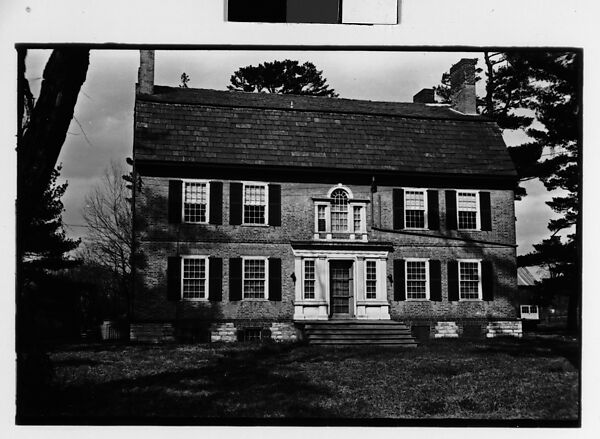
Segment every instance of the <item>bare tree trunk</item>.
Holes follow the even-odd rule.
[[[53,51],[45,67],[40,95],[32,112],[28,126],[23,133],[17,148],[18,162],[18,184],[20,194],[37,198],[49,180],[51,173],[55,166],[69,126],[72,119],[79,92],[85,80],[89,63],[89,50],[81,48],[66,48]]]

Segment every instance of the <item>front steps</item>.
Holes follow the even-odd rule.
[[[328,321],[309,321],[301,323],[305,339],[310,345],[365,345],[388,346],[416,347],[417,343],[412,335],[409,327],[403,323],[389,320],[330,320]]]

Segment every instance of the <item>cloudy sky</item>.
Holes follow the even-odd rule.
[[[438,84],[442,73],[462,57],[483,57],[478,53],[436,52],[312,52],[248,51],[244,52],[226,51],[157,51],[155,84],[177,86],[182,72],[186,72],[190,78],[189,87],[225,90],[231,74],[240,66],[287,58],[313,62],[321,70],[328,83],[344,98],[407,102],[412,101],[412,96],[423,88]],[[63,200],[66,210],[63,216],[69,235],[84,238],[86,229],[81,213],[84,206],[85,195],[96,185],[111,160],[124,163],[125,158],[132,155],[134,91],[139,63],[139,52],[131,50],[115,51],[93,50],[91,54],[89,70],[75,109],[75,118],[71,125],[58,162],[62,164],[61,180],[70,182]],[[529,195],[524,200],[516,202],[518,255],[532,251],[531,244],[539,242],[549,234],[545,226],[553,214],[545,202],[552,197],[538,180],[525,184]],[[50,54],[50,50],[30,50],[27,59],[27,77],[35,97],[39,92],[43,68]],[[522,142],[524,138],[520,132],[505,133],[505,141],[510,146]]]

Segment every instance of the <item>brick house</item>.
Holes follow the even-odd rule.
[[[307,322],[401,322],[422,337],[511,334],[521,336],[519,316],[512,302],[517,289],[513,189],[517,175],[497,126],[475,113],[474,60],[464,59],[452,67],[453,106],[433,103],[433,91],[426,89],[416,95],[413,103],[378,102],[306,96],[260,94],[154,86],[154,52],[142,51],[135,107],[134,168],[141,181],[135,196],[135,235],[139,257],[132,310],[131,337],[138,340],[170,339],[177,335],[209,336],[213,341],[270,336],[276,339],[296,339]]]

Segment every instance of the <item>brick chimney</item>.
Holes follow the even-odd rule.
[[[413,96],[413,103],[425,103],[423,104],[431,103],[435,103],[435,97],[434,90],[431,88],[425,88],[423,89]]]
[[[452,107],[456,110],[464,114],[477,114],[476,103],[475,80],[475,67],[478,59],[464,58],[450,68],[451,97]]]
[[[154,90],[154,61],[155,55],[154,50],[140,50],[140,66],[138,70],[138,92],[144,94],[153,94]]]

